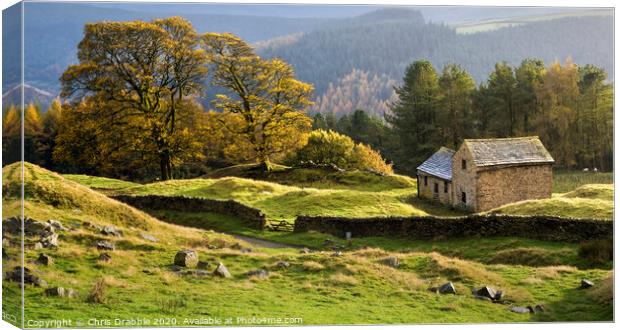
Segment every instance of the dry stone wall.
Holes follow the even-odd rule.
[[[122,202],[143,210],[172,210],[192,212],[212,212],[236,217],[242,220],[249,227],[257,229],[261,229],[265,228],[266,222],[266,217],[264,213],[258,209],[247,206],[233,200],[214,200],[201,198],[178,196],[171,196],[149,195],[142,196],[126,195],[118,195],[113,197]]]
[[[491,215],[473,215],[455,218],[417,217],[361,218],[357,219],[336,217],[313,217],[301,216],[296,219],[294,231],[299,232],[316,231],[344,238],[348,231],[354,237],[384,236],[393,237],[405,237],[415,239],[449,238],[456,237],[520,237],[547,241],[570,242],[574,243],[593,239],[609,237],[613,234],[613,222],[605,220],[564,218],[548,216],[518,216],[489,214]]]

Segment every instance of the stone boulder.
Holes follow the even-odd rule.
[[[290,267],[290,263],[286,261],[279,261],[276,263],[276,267],[281,268],[286,268]]]
[[[198,264],[198,254],[193,250],[183,250],[176,253],[174,260],[174,264],[178,266],[190,268],[195,268]]]
[[[219,262],[217,266],[213,273],[214,275],[225,278],[231,278],[232,276],[228,270],[223,263]]]
[[[245,273],[244,275],[248,277],[253,277],[257,278],[264,279],[269,277],[269,273],[267,270],[261,269],[257,269]]]
[[[478,297],[480,297],[487,298],[491,300],[495,300],[496,294],[497,293],[496,290],[490,287],[486,286],[474,291],[474,295]]]
[[[54,264],[54,259],[50,256],[46,254],[42,253],[38,256],[37,263],[42,264],[40,265],[50,266]]]
[[[580,289],[586,289],[590,288],[594,286],[594,283],[589,280],[585,279],[582,279],[580,283]]]
[[[303,248],[298,252],[302,254],[307,254],[311,253],[311,250],[309,248],[305,247]]]
[[[437,290],[440,294],[456,294],[456,290],[452,282],[447,282],[439,287]]]
[[[113,226],[109,225],[105,226],[100,230],[100,234],[119,237],[123,236],[123,234],[121,230]]]
[[[32,272],[29,268],[23,267],[23,283],[27,285],[33,285],[39,287],[47,287],[47,282],[32,273]],[[10,271],[5,274],[5,279],[9,281],[15,282],[19,282],[21,285],[22,279],[22,267],[16,266]]]
[[[21,222],[19,217],[10,217],[8,218],[3,220],[2,225],[2,232],[4,237],[7,234],[16,235],[20,235],[21,233]]]
[[[24,233],[28,236],[47,236],[55,231],[53,227],[48,223],[40,222],[36,220],[30,218],[26,218],[24,222]]]
[[[149,234],[144,233],[140,233],[140,237],[145,240],[152,242],[158,242],[158,239],[153,236]]]
[[[106,252],[102,253],[98,256],[97,260],[103,262],[110,262],[112,258],[112,256],[108,253],[104,253]]]
[[[111,251],[115,250],[115,245],[113,242],[107,241],[100,241],[96,242],[96,248],[99,250],[106,250]]]
[[[62,297],[71,298],[75,298],[79,295],[76,293],[78,292],[73,289],[69,288],[57,287],[53,287],[55,288],[49,288],[44,291],[44,295],[49,296]]]
[[[531,312],[529,308],[528,307],[512,306],[509,309],[511,312],[518,313],[522,314],[529,313]]]
[[[383,263],[388,266],[393,268],[397,268],[400,266],[400,262],[398,258],[395,256],[391,256],[383,260]]]
[[[43,247],[48,248],[57,248],[59,245],[58,241],[59,235],[55,233],[52,232],[47,235],[42,237],[40,241]]]
[[[59,221],[52,219],[48,220],[47,223],[57,231],[68,231],[68,228],[64,227]]]

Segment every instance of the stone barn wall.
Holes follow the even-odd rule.
[[[458,207],[464,207],[475,211],[477,207],[476,200],[476,175],[477,169],[470,152],[466,146],[462,145],[454,155],[452,159],[452,205]],[[462,203],[462,194],[464,191],[466,195],[466,202]],[[462,160],[466,160],[466,169],[462,170]]]
[[[418,176],[418,184],[420,197],[424,198],[431,201],[435,200],[433,190],[436,183],[438,186],[438,197],[437,201],[444,204],[448,204],[448,205],[452,203],[452,186],[451,182],[428,174],[422,171],[419,171]],[[448,190],[445,194],[445,187],[446,183]],[[427,183],[425,186],[425,177],[427,177]]]
[[[545,165],[523,165],[507,167],[493,167],[486,171],[484,167],[479,167],[476,183],[476,212],[486,211],[503,205],[529,199],[541,199],[550,198],[552,193],[552,166],[549,164]]]
[[[358,237],[380,236],[419,239],[447,238],[458,237],[520,237],[539,240],[575,243],[595,239],[611,237],[613,233],[613,221],[605,220],[564,218],[547,216],[525,216],[491,215],[473,215],[456,218],[418,217],[364,218],[357,219],[337,217],[313,217],[299,216],[295,222],[295,232],[317,231],[344,238],[347,232],[351,232],[353,238]]]

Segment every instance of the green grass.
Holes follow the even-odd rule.
[[[553,198],[537,200],[528,200],[505,205],[488,212],[506,214],[528,215],[535,214],[578,218],[595,219],[603,219],[612,220],[614,207],[613,194],[613,184],[589,184],[580,187],[572,191],[562,194],[554,194]]]
[[[373,173],[357,170],[341,172],[332,169],[318,168],[293,168],[280,165],[276,165],[272,171],[268,172],[259,171],[256,164],[245,164],[232,166],[216,170],[205,176],[207,178],[239,177],[271,182],[298,187],[326,189],[348,189],[366,191],[381,191],[405,188],[412,188],[416,187],[417,183],[415,179],[407,176],[399,175],[380,175]]]
[[[601,297],[610,297],[611,285],[601,285],[598,292],[576,289],[582,277],[605,284],[611,273],[608,267],[598,268],[585,267],[579,263],[576,246],[507,238],[426,242],[377,238],[354,239],[350,250],[345,250],[341,257],[333,257],[329,250],[302,255],[295,249],[254,248],[251,253],[243,253],[233,247],[234,243],[247,244],[230,236],[209,230],[183,227],[162,222],[154,217],[120,203],[75,182],[35,166],[26,164],[27,215],[39,220],[56,219],[74,230],[61,233],[59,249],[43,250],[57,261],[48,267],[30,263],[41,251],[25,250],[27,265],[51,285],[78,289],[79,297],[75,299],[44,297],[42,288],[25,287],[25,320],[84,319],[175,319],[177,323],[162,325],[183,327],[185,318],[233,318],[234,326],[238,317],[299,317],[306,324],[368,324],[561,321],[613,320],[612,304],[601,302]],[[232,279],[208,278],[175,275],[170,269],[175,253],[184,248],[195,249],[203,261],[224,263],[233,275]],[[168,212],[156,215],[168,221],[198,226],[208,222],[221,231],[227,229],[246,235],[258,235],[258,232],[242,228],[234,219],[212,214],[183,214]],[[543,303],[548,307],[544,313],[533,315],[511,313],[506,305],[489,303],[473,298],[469,289],[488,284],[503,290],[513,304],[522,306]],[[265,233],[264,238],[322,249],[325,238],[344,243],[341,239],[322,234]],[[519,249],[542,249],[527,265],[506,265],[490,259],[495,252]],[[109,264],[96,261],[99,254],[91,245],[97,239],[115,240],[118,247]],[[114,224],[124,231],[124,237],[110,239],[80,225],[87,221],[99,224]],[[454,281],[458,295],[438,295],[428,291],[429,287],[448,280]],[[13,166],[3,167],[3,191],[8,192],[19,187]],[[106,285],[104,303],[89,303],[87,299],[95,283],[102,280]],[[16,283],[3,281],[4,303],[15,303],[21,291]],[[270,269],[270,277],[262,280],[248,278],[242,274],[257,267]],[[398,270],[383,265],[382,260],[391,255],[399,256],[401,266]],[[147,232],[158,238],[158,242],[144,241],[138,234]],[[287,260],[292,266],[278,270],[273,265],[279,260]],[[2,260],[6,270],[19,264],[15,260]],[[4,205],[18,202],[5,193]],[[8,247],[9,255],[18,255],[18,247]],[[398,190],[384,194],[398,196]],[[277,185],[266,189],[280,189]],[[88,327],[110,326],[101,324]]]
[[[564,193],[572,191],[586,184],[613,184],[613,173],[609,172],[600,173],[593,172],[571,171],[556,171],[553,176],[553,193]]]
[[[370,191],[363,189],[331,189],[303,188],[296,186],[290,186],[264,181],[232,177],[224,177],[217,179],[203,179],[173,180],[143,185],[116,190],[120,194],[145,195],[172,195],[198,197],[213,199],[233,199],[250,206],[259,208],[271,219],[293,221],[295,217],[301,215],[320,216],[324,215],[349,217],[396,216],[429,215],[425,210],[434,209],[428,203],[416,198],[417,190],[415,185],[407,187],[381,191]],[[457,211],[441,208],[444,214],[458,215]]]
[[[67,179],[71,180],[88,187],[92,189],[105,190],[112,190],[132,187],[140,185],[137,183],[135,183],[116,179],[77,174],[64,174],[63,177]]]

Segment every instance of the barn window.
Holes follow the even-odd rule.
[[[446,181],[444,181],[444,193],[448,193],[448,182]]]
[[[461,163],[463,171],[464,170],[467,168],[467,164],[465,159],[463,159]]]
[[[437,182],[435,182],[434,185],[434,193],[437,194],[438,194],[439,190],[438,186],[439,186]]]
[[[428,177],[426,176],[424,176],[424,185],[427,186],[428,184]]]
[[[466,194],[467,193],[463,192],[462,191],[461,198],[462,203],[466,204]]]

